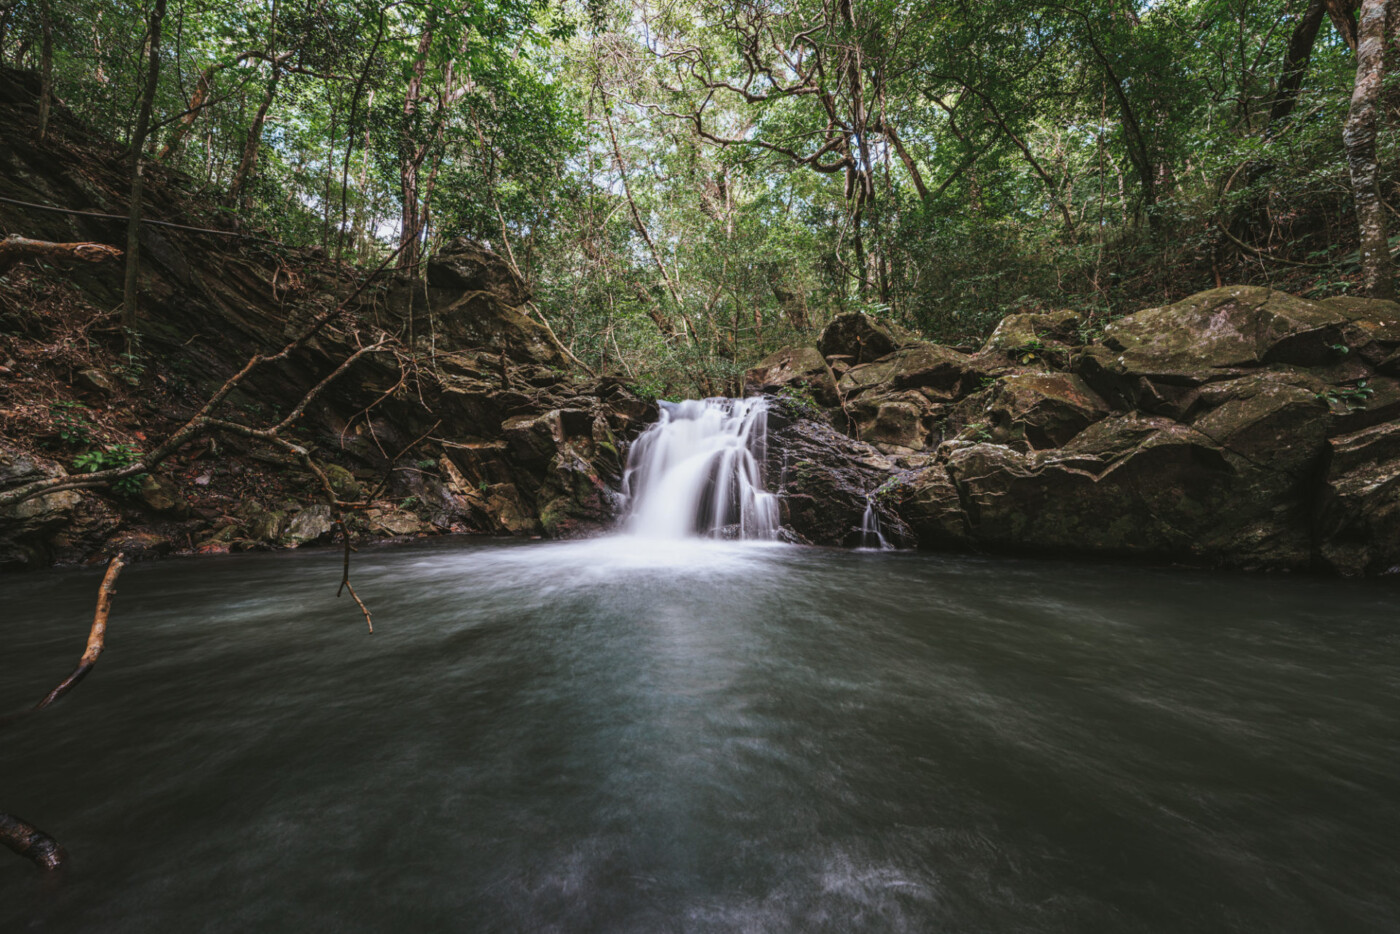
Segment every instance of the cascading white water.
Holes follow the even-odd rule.
[[[863,515],[860,546],[862,549],[889,550],[893,548],[883,536],[878,513],[874,506],[874,499],[872,495],[867,497],[867,504]]]
[[[701,536],[748,539],[775,539],[778,531],[778,498],[763,489],[762,473],[767,431],[767,406],[765,400],[713,398],[661,404],[661,418],[638,438],[629,451],[622,488],[628,504],[624,528],[632,534],[657,538]]]

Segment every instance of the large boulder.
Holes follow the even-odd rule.
[[[503,258],[469,238],[458,237],[446,244],[429,261],[427,269],[428,284],[433,287],[457,291],[486,292],[499,303],[511,307],[518,307],[526,304],[531,297],[527,286]]]
[[[1083,343],[1079,335],[1083,319],[1079,313],[1067,310],[1044,313],[1026,313],[1009,315],[1002,319],[977,355],[987,365],[998,363],[1014,366],[1040,365],[1065,366],[1074,348]]]
[[[1034,449],[1054,448],[1066,444],[1085,428],[1110,414],[1105,401],[1077,376],[1060,373],[1018,373],[996,380],[985,409],[991,432],[1005,431],[1008,442],[1015,444],[1023,443]]]
[[[747,395],[774,394],[785,391],[810,394],[817,403],[824,406],[836,406],[840,404],[835,379],[830,367],[818,349],[811,346],[796,346],[783,349],[765,358],[745,373],[745,391]]]
[[[1243,567],[1300,568],[1310,564],[1311,550],[1308,482],[1318,469],[1326,437],[1328,405],[1305,388],[1264,377],[1240,381],[1234,393],[1187,425],[1165,418],[1130,414],[1104,418],[1081,430],[1065,445],[1047,450],[1021,450],[1007,444],[955,442],[943,447],[947,475],[926,471],[901,500],[901,511],[915,528],[932,529],[934,545],[960,541],[952,512],[955,495],[972,541],[999,549],[1177,557]]]
[[[890,322],[878,321],[861,312],[851,312],[836,316],[823,330],[818,339],[817,346],[824,358],[837,357],[851,365],[871,362],[915,341],[915,337],[897,325]]]
[[[885,454],[917,452],[937,445],[941,438],[936,429],[936,418],[942,407],[932,402],[922,392],[915,390],[877,391],[863,393],[847,404],[845,410],[859,439],[876,446]]]
[[[925,342],[911,343],[870,362],[856,365],[842,375],[837,387],[843,397],[850,397],[873,387],[898,390],[921,389],[931,398],[944,400],[956,398],[976,387],[984,374],[969,356],[939,345]]]
[[[1263,287],[1223,287],[1198,294],[1174,304],[1141,311],[1106,326],[1100,344],[1085,349],[1079,371],[1102,392],[1106,383],[1124,384],[1140,378],[1151,383],[1191,387],[1273,363],[1312,366],[1324,365],[1335,356],[1349,318],[1334,307]]]
[[[921,548],[934,549],[960,549],[969,547],[972,543],[971,530],[958,488],[952,481],[945,464],[931,464],[909,478],[898,482],[889,487],[893,494],[884,498],[892,502],[895,510],[907,523]]]

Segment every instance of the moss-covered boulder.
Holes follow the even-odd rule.
[[[872,388],[901,390],[906,389],[921,389],[932,399],[954,399],[977,386],[984,374],[971,357],[946,347],[926,342],[910,344],[870,362],[854,366],[841,376],[838,386],[841,395],[848,398]]]
[[[1200,293],[1175,304],[1144,310],[1106,326],[1099,345],[1085,349],[1089,367],[1083,374],[1092,381],[1100,373],[1110,377],[1144,378],[1152,382],[1189,386],[1240,375],[1243,371],[1273,363],[1307,366],[1323,365],[1333,358],[1349,319],[1338,308],[1266,288],[1249,286],[1220,288]]]
[[[1062,367],[1066,365],[1074,348],[1081,344],[1079,333],[1083,318],[1079,313],[1068,310],[1046,313],[1024,313],[1005,316],[976,355],[987,366],[1013,366]]]
[[[836,316],[823,330],[818,338],[817,347],[824,358],[839,357],[851,365],[871,362],[917,340],[915,336],[891,322],[879,321],[861,312],[851,312]]]
[[[1065,444],[1090,425],[1108,415],[1110,410],[1106,402],[1076,375],[1060,373],[1019,373],[997,380],[991,389],[985,410],[989,431],[1004,432],[1005,441],[1014,444],[1023,444],[1034,449],[1056,448]]]
[[[825,406],[839,405],[835,378],[829,365],[818,349],[812,346],[796,346],[783,349],[765,358],[745,373],[745,394],[773,394],[787,390],[808,394],[819,404]]]

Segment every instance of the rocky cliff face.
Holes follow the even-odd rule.
[[[274,422],[357,349],[388,339],[383,347],[363,355],[313,402],[289,433],[329,478],[339,499],[364,501],[346,514],[351,531],[360,539],[456,532],[573,537],[611,524],[624,443],[654,416],[654,407],[614,379],[596,379],[571,362],[528,305],[528,290],[506,262],[476,243],[449,243],[420,275],[390,275],[366,288],[344,316],[288,358],[265,368],[229,398],[220,415],[249,425]],[[153,226],[143,229],[141,336],[137,354],[127,359],[109,310],[121,302],[121,266],[14,267],[0,283],[0,489],[79,468],[83,458],[146,450],[185,421],[251,354],[276,352],[307,320],[349,298],[363,274],[331,261],[319,251]],[[285,547],[330,540],[333,515],[318,481],[283,449],[225,432],[188,447],[145,478],[112,491],[67,490],[0,509],[0,569],[96,559],[119,548],[131,554]],[[0,197],[85,212],[122,213],[125,166],[60,112],[49,144],[32,141],[33,96],[18,73],[0,72],[0,119],[15,130],[0,137]],[[122,243],[123,222],[0,203],[0,224],[39,240]],[[190,182],[153,166],[146,216],[198,227],[221,227],[228,222],[184,193]]]
[[[1075,313],[1009,316],[979,351],[969,354],[918,341],[859,314],[840,317],[827,329],[815,348],[791,348],[764,361],[748,374],[748,390],[800,398],[871,449],[843,456],[874,471],[863,482],[890,518],[902,520],[919,547],[1146,557],[1219,566],[1376,574],[1400,571],[1400,305],[1348,298],[1314,302],[1261,287],[1217,289],[1117,320],[1098,335],[1085,334]],[[811,511],[849,515],[859,495],[835,495]],[[808,526],[811,540],[840,544],[848,531]]]

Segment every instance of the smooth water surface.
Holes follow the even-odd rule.
[[[1400,638],[1396,586],[711,542],[610,539],[575,544],[436,544],[358,554],[356,584],[377,615],[372,637],[348,598],[334,599],[340,557],[328,552],[163,562],[126,569],[99,669],[63,703],[0,734],[0,804],[60,837],[75,866],[62,884],[47,887],[30,864],[0,853],[0,931],[189,932],[452,931],[1374,932],[1400,930]],[[69,670],[81,652],[100,570],[0,578],[0,706],[32,703]]]

